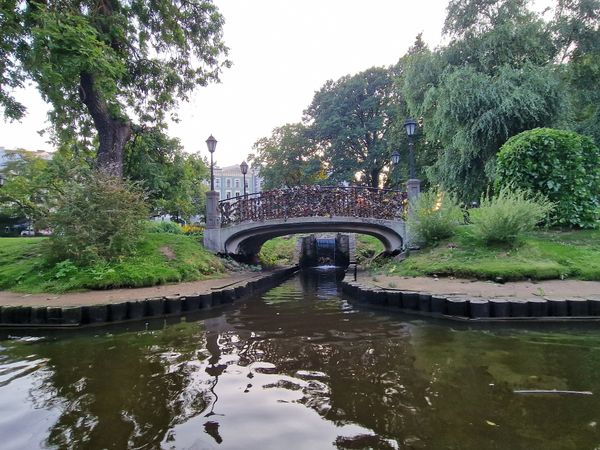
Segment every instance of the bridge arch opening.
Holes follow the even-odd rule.
[[[253,242],[251,246],[247,247],[245,252],[231,255],[235,260],[252,264],[260,263],[267,266],[293,264],[298,264],[303,267],[313,267],[321,265],[334,265],[338,267],[346,267],[351,263],[360,263],[382,254],[386,254],[384,243],[375,236],[359,233],[327,232],[317,232],[313,233],[296,233],[270,237],[261,243]]]

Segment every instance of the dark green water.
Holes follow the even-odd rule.
[[[259,449],[395,448],[406,449],[600,449],[600,334],[597,329],[467,327],[368,310],[353,306],[337,292],[334,272],[303,273],[262,296],[207,315],[168,325],[161,321],[139,329],[113,328],[38,337],[13,336],[0,342],[0,449],[71,448],[83,449],[124,448]],[[593,396],[523,395],[512,393],[516,389],[559,389],[593,391]]]

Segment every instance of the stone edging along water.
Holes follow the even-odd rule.
[[[341,282],[342,291],[359,302],[382,308],[391,309],[428,316],[463,321],[489,322],[524,321],[549,322],[572,321],[600,321],[600,296],[594,296],[590,298],[569,298],[563,299],[542,297],[526,299],[506,298],[485,298],[462,295],[443,295],[412,291],[404,291],[397,289],[387,289],[345,280]]]
[[[245,280],[214,290],[210,293],[167,296],[125,301],[118,303],[111,303],[82,306],[63,307],[57,306],[0,306],[0,327],[9,328],[70,328],[88,325],[98,325],[112,323],[182,315],[183,314],[197,312],[243,299],[255,294],[263,292],[273,287],[296,272],[298,268],[296,266],[274,271],[264,276],[249,280]]]

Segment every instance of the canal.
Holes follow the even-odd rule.
[[[305,271],[264,294],[225,308],[170,323],[161,321],[116,327],[36,335],[4,335],[0,341],[0,448],[4,450],[45,448],[126,449],[330,449],[587,449],[600,448],[600,335],[594,327],[510,327],[474,326],[415,318],[356,306],[337,290],[335,270],[319,268]],[[514,393],[533,390],[591,391],[592,395]]]

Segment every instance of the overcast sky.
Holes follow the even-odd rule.
[[[412,43],[418,33],[423,32],[423,38],[432,47],[439,45],[447,0],[422,0],[418,2],[397,0],[214,0],[225,18],[224,37],[233,66],[225,70],[220,84],[197,89],[190,102],[179,106],[180,123],[170,125],[169,132],[171,136],[180,138],[186,151],[208,155],[205,140],[212,133],[218,141],[214,160],[220,165],[240,164],[252,150],[253,142],[264,136],[269,136],[272,128],[301,120],[303,111],[310,103],[315,92],[328,80],[359,72],[373,66],[388,66],[398,61]],[[17,95],[28,107],[28,114],[21,123],[0,122],[0,147],[53,150],[36,131],[45,127],[47,107],[31,86]]]

